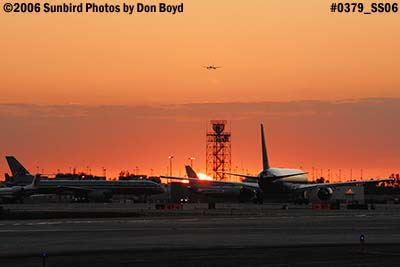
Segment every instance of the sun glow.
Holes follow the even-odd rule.
[[[215,180],[213,178],[208,176],[205,174],[201,173],[197,173],[197,177],[198,176],[200,180]]]
[[[211,177],[210,177],[203,173],[197,173],[197,175],[200,181],[201,180],[206,180],[210,181],[215,180]],[[191,182],[188,180],[180,180],[180,182],[185,184],[189,184]]]

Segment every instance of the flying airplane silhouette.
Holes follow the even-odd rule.
[[[219,66],[210,65],[206,66],[202,66],[202,67],[207,69],[210,70],[215,70],[219,68],[222,68],[222,66]]]

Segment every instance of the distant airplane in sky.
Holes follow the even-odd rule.
[[[222,68],[222,66],[219,66],[210,65],[206,66],[202,66],[202,67],[207,69],[210,70],[215,70],[219,68]]]

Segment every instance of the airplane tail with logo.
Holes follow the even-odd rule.
[[[188,178],[192,178],[199,179],[197,173],[193,170],[191,166],[187,165],[185,167]]]
[[[261,126],[261,136],[262,154],[263,170],[264,172],[269,170],[270,169],[270,165],[269,163],[267,150],[264,132],[264,128],[262,123]],[[298,172],[294,173],[281,175],[272,175],[274,176],[270,178],[271,180],[275,180],[301,175],[308,174],[305,172]]]
[[[31,175],[27,169],[14,157],[12,156],[6,156],[6,159],[10,169],[13,177],[23,176],[27,175]]]
[[[270,167],[268,157],[266,145],[265,139],[264,130],[263,124],[261,124],[261,135],[262,155],[263,169],[264,171],[270,169]]]

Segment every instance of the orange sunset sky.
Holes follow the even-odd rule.
[[[13,154],[33,173],[38,167],[52,174],[58,169],[67,172],[71,166],[83,171],[89,166],[94,174],[102,174],[101,167],[107,168],[107,176],[115,177],[120,170],[133,170],[137,167],[141,173],[167,174],[168,155],[174,155],[174,175],[182,174],[190,156],[195,156],[195,170],[205,171],[205,133],[207,120],[224,119],[231,121],[232,139],[232,170],[256,172],[261,168],[259,122],[265,123],[271,163],[275,167],[301,167],[312,175],[313,166],[327,176],[327,169],[331,169],[331,180],[338,179],[337,170],[342,169],[342,180],[348,179],[353,168],[353,178],[359,178],[363,168],[364,178],[388,176],[391,172],[399,172],[400,100],[400,14],[342,14],[329,12],[331,1],[320,0],[298,1],[263,0],[242,1],[226,0],[166,1],[172,4],[184,3],[184,14],[85,14],[24,14],[0,12],[1,55],[0,74],[0,157]],[[210,64],[221,65],[221,69],[210,71],[201,67]],[[10,172],[3,158],[0,162],[0,173]],[[124,2],[108,0],[95,3],[121,4]],[[64,3],[59,0],[38,2]],[[161,2],[142,0],[148,4]],[[363,1],[367,7],[371,1]]]

